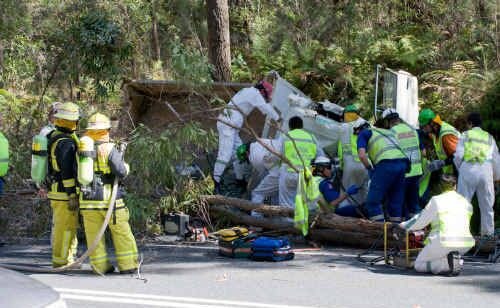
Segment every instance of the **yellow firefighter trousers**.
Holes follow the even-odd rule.
[[[53,267],[59,267],[73,262],[77,251],[77,239],[76,235],[78,224],[78,211],[72,211],[68,210],[68,201],[50,200],[50,204],[52,208],[53,212],[52,257],[52,261]]]
[[[125,207],[115,210],[116,220],[116,225],[112,218],[109,224],[109,228],[111,232],[112,239],[115,250],[116,260],[120,271],[130,270],[138,267],[138,253],[135,239],[132,233],[129,223],[129,213],[128,208]],[[82,210],[80,212],[83,218],[87,244],[88,248],[94,240],[102,225],[106,214],[105,210]],[[112,267],[107,255],[105,240],[103,236],[96,249],[90,256],[90,262],[94,271],[102,274]],[[123,200],[117,200],[117,204],[123,204]]]

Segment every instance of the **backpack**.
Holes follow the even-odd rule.
[[[231,242],[225,241],[219,241],[218,245],[219,247],[219,255],[227,257],[236,258],[248,258],[251,256],[252,250],[251,251],[252,243],[256,239],[256,235],[251,234],[245,237],[238,238]]]
[[[217,231],[217,235],[221,236],[220,237],[218,241],[231,242],[239,238],[246,237],[249,233],[247,228],[241,227],[235,227],[228,229],[224,229]]]
[[[288,238],[284,237],[272,237],[260,236],[253,241],[251,247],[252,253],[250,257],[254,260],[259,261],[281,261],[290,260],[294,258],[294,253],[291,248]]]

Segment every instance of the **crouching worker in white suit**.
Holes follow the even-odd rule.
[[[248,162],[253,169],[256,180],[258,184],[251,192],[251,201],[254,203],[262,203],[269,198],[272,204],[278,204],[279,180],[279,173],[280,159],[277,155],[272,153],[260,143],[264,144],[278,153],[282,152],[282,139],[260,139],[260,142],[256,141],[251,143],[243,144],[238,147],[236,153],[238,160],[242,163]]]
[[[273,88],[271,84],[265,81],[261,81],[253,87],[245,88],[234,95],[223,112],[218,118],[217,127],[219,138],[219,145],[217,159],[215,163],[213,174],[214,186],[214,193],[220,193],[220,183],[221,177],[229,161],[233,158],[237,148],[242,144],[239,134],[239,130],[243,125],[245,117],[252,112],[253,109],[257,108],[265,115],[276,121],[279,121],[279,115],[270,104],[266,103],[271,101],[272,93]],[[235,160],[234,168],[237,180],[243,180],[238,168],[240,164]]]
[[[454,191],[449,191],[433,197],[427,205],[420,213],[409,220],[398,225],[407,231],[420,230],[431,223],[431,230],[425,241],[425,246],[418,255],[414,265],[417,272],[430,272],[434,274],[446,274],[454,276],[459,275],[462,269],[463,263],[461,256],[473,247],[475,243],[474,239],[471,234],[469,228],[470,217],[472,216],[472,205],[462,196]]]

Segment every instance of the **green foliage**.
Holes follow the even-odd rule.
[[[158,136],[153,135],[150,129],[142,125],[134,131],[126,153],[126,160],[131,163],[131,173],[128,178],[127,185],[128,191],[134,194],[127,201],[132,214],[132,220],[136,225],[144,227],[150,223],[157,222],[159,214],[170,211],[182,211],[188,213],[196,213],[200,204],[199,195],[211,192],[211,180],[207,177],[201,180],[195,181],[187,176],[183,176],[179,169],[190,165],[208,152],[214,149],[216,144],[216,138],[213,132],[204,130],[197,123],[187,123],[182,126],[168,128]]]
[[[66,53],[72,56],[67,60],[72,61],[79,61],[78,73],[91,78],[97,97],[103,97],[107,96],[108,92],[113,90],[115,84],[121,76],[123,71],[122,66],[131,54],[131,45],[126,41],[121,29],[109,16],[105,11],[97,10],[91,10],[80,17],[69,29],[69,34],[63,34],[72,38],[72,44],[66,44]]]
[[[208,83],[212,81],[211,76],[211,66],[208,62],[208,60],[198,49],[186,46],[177,40],[172,43],[170,52],[171,52],[170,64],[173,72],[172,77],[175,80],[180,80],[192,85],[193,86],[200,84]]]
[[[500,103],[499,105],[500,97],[500,72],[491,84],[487,91],[481,100],[480,112],[482,117],[483,123],[483,128],[492,134],[498,142],[500,139]]]
[[[8,139],[11,150],[11,154],[10,161],[13,168],[9,175],[9,183],[14,186],[21,183],[23,179],[30,179],[31,143],[31,137],[45,124],[46,118],[45,110],[49,105],[46,101],[39,105],[38,98],[26,95],[17,97],[17,96],[4,89],[0,89],[0,113],[3,119],[3,125],[2,130]]]

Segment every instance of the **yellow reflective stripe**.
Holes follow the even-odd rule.
[[[68,188],[73,187],[76,185],[74,177],[73,179],[67,179],[62,181],[64,187]]]
[[[94,209],[98,210],[103,209],[107,209],[109,204],[109,200],[107,201],[86,200],[82,200],[80,197],[80,209]],[[121,205],[121,207],[125,206],[123,199],[119,199],[115,201],[115,207],[118,209]]]
[[[97,261],[102,260],[107,260],[108,258],[107,254],[100,254],[102,255],[94,256],[90,256],[90,260],[94,263]]]
[[[69,197],[67,193],[59,192],[54,192],[50,191],[52,192],[48,192],[47,196],[49,200],[65,201],[69,200]]]
[[[9,162],[9,158],[0,158],[0,163],[2,163]]]
[[[58,172],[60,171],[59,167],[57,163],[56,155],[55,154],[55,150],[57,146],[58,142],[63,138],[59,139],[52,145],[52,146],[50,150],[51,157],[50,162],[51,160],[52,167],[54,171]]]
[[[132,253],[116,255],[116,259],[119,260],[128,259],[132,257],[133,259],[133,257],[137,257],[138,255],[138,253],[136,252],[132,252]]]

